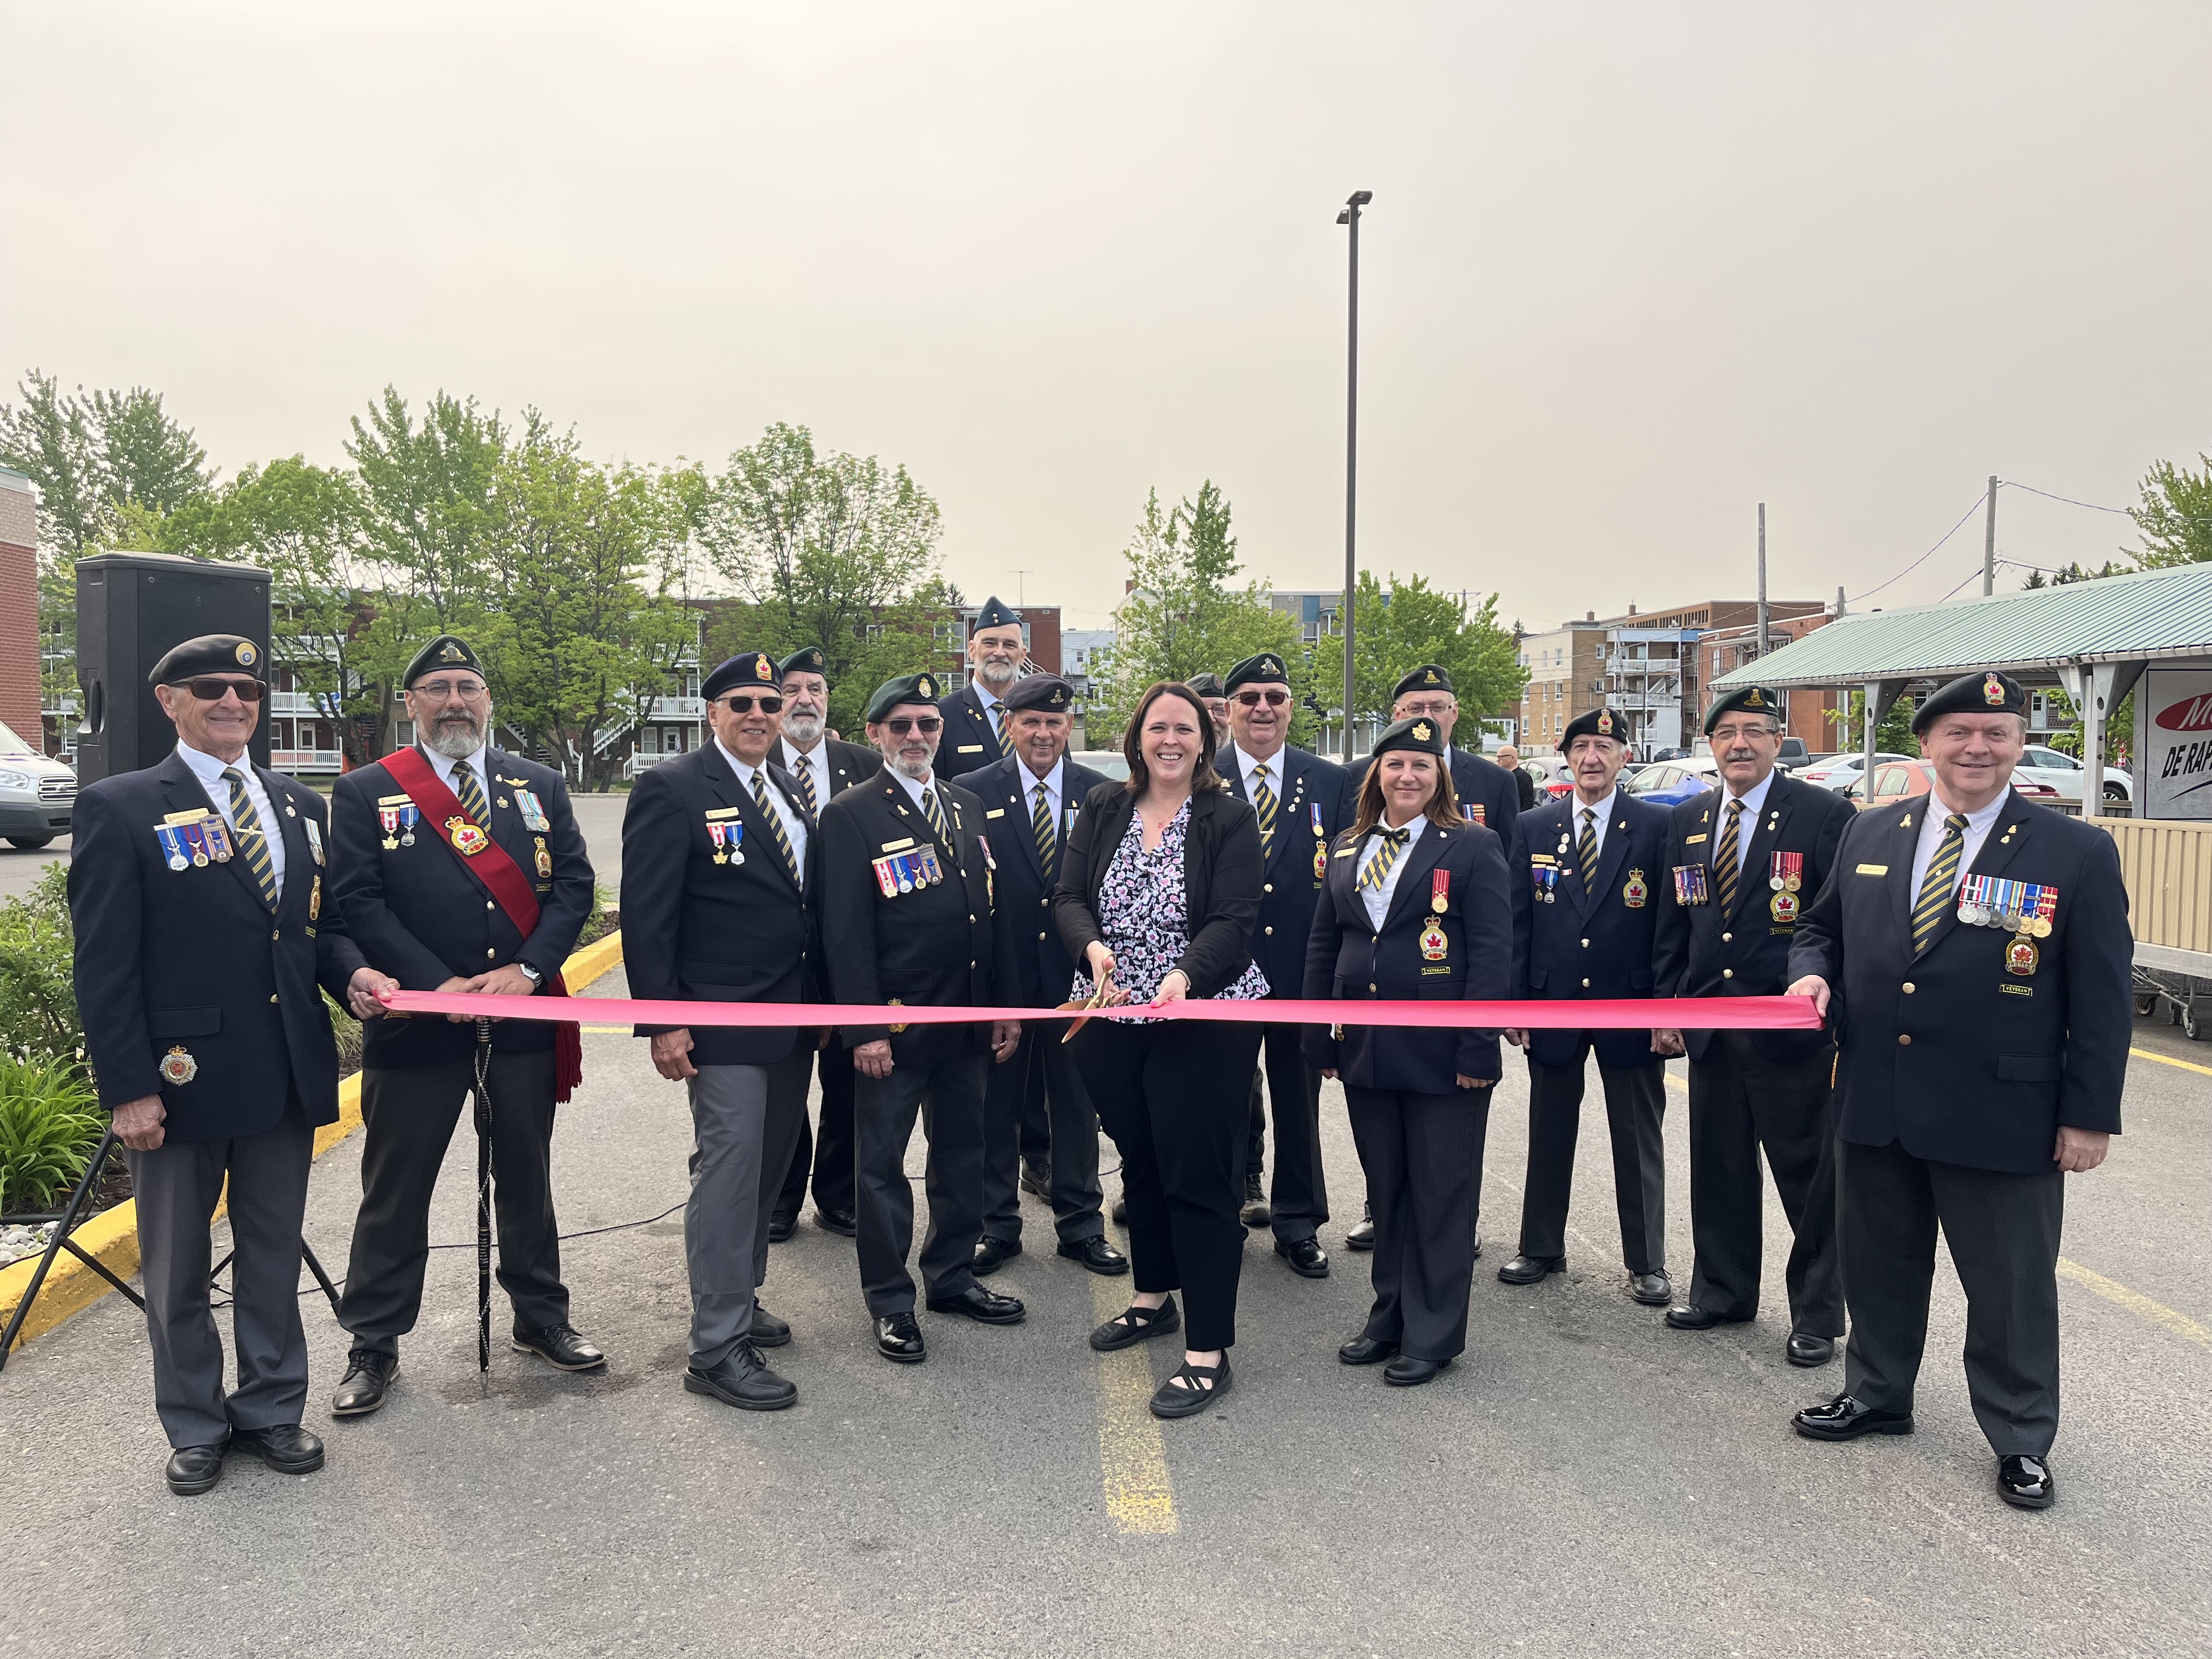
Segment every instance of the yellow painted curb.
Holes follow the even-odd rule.
[[[57,1259],[17,1339],[17,1348],[112,1291],[110,1285],[66,1251]],[[139,1269],[135,1202],[127,1200],[81,1224],[72,1236],[75,1242],[119,1279],[130,1279]],[[563,975],[571,994],[580,991],[622,962],[622,939],[618,931],[573,954],[563,965]],[[361,1126],[361,1078],[358,1073],[339,1082],[337,1120],[316,1130],[313,1153],[319,1158]],[[4,1328],[28,1287],[39,1259],[33,1256],[0,1269],[0,1329]],[[215,1213],[219,1219],[225,1211],[220,1200]]]

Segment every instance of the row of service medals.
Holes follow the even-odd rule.
[[[1771,913],[1775,921],[1784,924],[1794,923],[1802,905],[1798,896],[1802,885],[1802,852],[1778,852],[1771,854],[1769,885],[1775,896],[1770,903]]]
[[[415,828],[420,817],[420,811],[409,796],[402,795],[380,798],[378,804],[380,823],[383,831],[382,847],[387,851],[415,844]]]
[[[1421,955],[1425,961],[1445,962],[1449,954],[1449,938],[1441,927],[1441,919],[1449,909],[1449,872],[1442,868],[1432,870],[1431,917],[1419,940]]]
[[[235,844],[227,822],[206,809],[172,815],[155,830],[168,867],[176,872],[230,861],[235,853]]]
[[[878,858],[871,862],[881,890],[886,898],[941,883],[946,877],[934,846],[925,845],[914,850]]]
[[[742,866],[746,860],[743,848],[744,826],[734,807],[708,814],[704,823],[713,845],[712,860],[718,865]]]
[[[2055,886],[1984,876],[1969,876],[1961,885],[1957,915],[1960,921],[1971,926],[1998,927],[2016,935],[2004,950],[2006,971],[2020,978],[2034,975],[2039,964],[2039,951],[2034,940],[2049,936],[2053,928],[2057,896]]]

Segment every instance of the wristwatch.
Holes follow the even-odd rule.
[[[545,976],[538,969],[526,963],[518,963],[514,964],[534,987],[542,986]]]

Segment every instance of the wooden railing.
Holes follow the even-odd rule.
[[[2099,818],[2089,820],[2113,837],[2118,848],[2130,905],[2130,918],[2140,963],[2212,976],[2212,822]]]

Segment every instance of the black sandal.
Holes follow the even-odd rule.
[[[1095,1328],[1089,1337],[1090,1345],[1097,1351],[1106,1353],[1131,1346],[1140,1341],[1180,1329],[1181,1321],[1172,1294],[1159,1308],[1152,1309],[1133,1304],[1121,1315]]]
[[[1200,1366],[1186,1361],[1153,1395],[1149,1407],[1155,1417],[1173,1419],[1193,1415],[1204,1410],[1231,1387],[1232,1376],[1225,1351],[1217,1366]],[[1201,1385],[1211,1378],[1211,1386]]]

